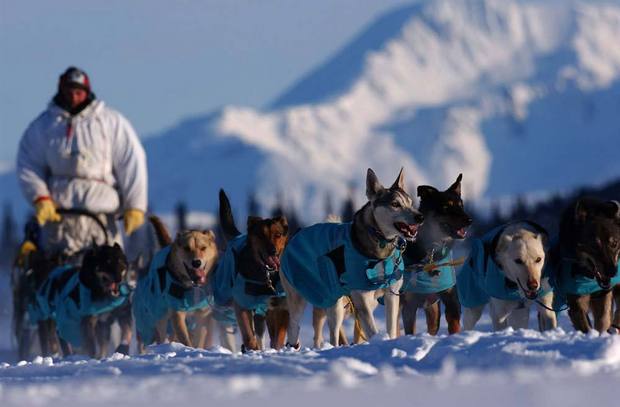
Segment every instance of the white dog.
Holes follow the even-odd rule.
[[[490,313],[494,330],[500,330],[510,326],[516,329],[528,327],[530,305],[535,304],[538,310],[539,330],[554,329],[557,325],[555,313],[552,309],[553,295],[545,265],[547,246],[547,233],[543,228],[530,221],[511,223],[495,229],[480,239],[474,241],[470,255],[457,277],[457,287],[460,301],[464,308],[463,325],[465,330],[472,330],[479,319],[486,304],[490,302]]]

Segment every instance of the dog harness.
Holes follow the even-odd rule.
[[[453,264],[453,254],[450,248],[443,246],[437,255],[439,260],[434,259],[434,255],[427,256],[422,262],[422,264],[417,264],[413,267],[409,266],[405,268],[404,282],[401,292],[410,292],[418,294],[433,294],[438,293],[453,287],[456,283],[456,272]],[[430,272],[423,271],[418,267],[432,263],[441,265],[434,270]]]
[[[125,304],[128,299],[130,290],[124,283],[120,288],[120,296],[112,297],[99,301],[93,301],[91,290],[80,282],[78,268],[71,266],[62,266],[52,271],[48,280],[42,287],[38,294],[40,315],[41,319],[53,318],[56,322],[56,326],[59,337],[76,347],[81,347],[83,342],[81,322],[84,317],[107,313]],[[58,281],[69,276],[64,273],[73,273],[61,288]]]
[[[360,290],[369,291],[389,287],[402,278],[404,267],[400,249],[396,246],[391,256],[382,260],[365,257],[356,250],[351,239],[352,223],[321,223],[302,229],[293,236],[285,248],[281,261],[281,269],[290,284],[309,302],[318,307],[325,308],[332,306],[343,296],[349,295],[352,290]]]
[[[136,327],[141,339],[146,344],[153,343],[156,325],[166,314],[171,309],[177,311],[190,312],[205,308],[213,304],[213,282],[215,273],[211,273],[210,281],[204,286],[185,289],[169,272],[166,262],[171,250],[171,246],[167,246],[158,252],[153,258],[150,264],[148,273],[139,279],[133,299],[133,309],[136,322]]]
[[[215,289],[215,300],[217,305],[231,307],[233,299],[242,309],[252,310],[259,315],[265,315],[268,305],[269,299],[275,296],[280,297],[285,295],[279,280],[275,285],[276,294],[266,291],[264,282],[254,281],[245,277],[238,269],[236,261],[237,257],[246,244],[247,239],[247,235],[240,235],[229,241],[226,250],[219,263],[216,274],[219,275]]]
[[[470,254],[457,276],[457,289],[460,302],[464,307],[471,308],[487,304],[491,297],[509,301],[520,301],[525,299],[517,284],[508,280],[493,256],[497,240],[507,225],[503,225],[492,230],[482,237],[473,241]],[[541,283],[541,289],[537,292],[537,298],[542,298],[553,290],[546,288],[542,288],[545,285]],[[545,264],[542,274],[542,279],[550,280],[550,267]]]

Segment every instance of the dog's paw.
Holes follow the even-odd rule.
[[[620,327],[613,325],[607,331],[608,334],[612,335],[616,335],[620,334]]]
[[[121,344],[116,348],[115,353],[119,353],[124,355],[128,355],[129,353],[129,345],[125,344]]]
[[[299,342],[298,342],[294,345],[293,345],[288,342],[287,342],[285,346],[288,349],[294,351],[299,351],[301,348],[301,346]]]

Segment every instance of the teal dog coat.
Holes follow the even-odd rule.
[[[309,302],[315,306],[325,308],[333,306],[342,296],[349,295],[352,290],[363,290],[368,291],[389,287],[402,278],[404,268],[400,248],[395,248],[391,256],[383,260],[368,258],[359,253],[354,247],[351,240],[352,224],[321,223],[302,229],[291,238],[284,251],[281,261],[281,269],[290,284]]]
[[[245,245],[247,240],[247,235],[240,235],[229,241],[224,254],[221,259],[216,272],[218,276],[217,283],[215,289],[215,297],[216,303],[220,306],[232,306],[233,299],[241,308],[254,311],[259,314],[263,315],[267,312],[268,300],[275,296],[272,294],[261,295],[257,293],[264,284],[264,282],[253,281],[247,278],[238,270],[236,260],[238,255]],[[276,296],[285,296],[280,282],[278,281],[274,288],[276,289]]]
[[[456,284],[456,274],[455,267],[451,264],[446,264],[430,272],[423,271],[421,268],[409,267],[405,268],[404,281],[401,292],[410,292],[418,294],[435,294],[446,290],[452,287]],[[439,260],[432,260],[438,265],[453,262],[453,257],[452,250],[446,247],[444,247],[439,254]],[[422,264],[415,266],[421,266],[426,263],[423,260]]]
[[[137,288],[134,294],[132,306],[135,318],[136,328],[142,341],[146,344],[153,343],[156,325],[170,310],[189,312],[205,308],[213,304],[213,285],[216,273],[211,273],[209,283],[204,286],[186,289],[175,279],[167,269],[166,262],[171,249],[169,245],[159,251],[151,261],[148,273],[138,280]]]

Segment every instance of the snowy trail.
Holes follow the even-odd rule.
[[[585,335],[560,329],[543,334],[530,330],[509,330],[497,333],[475,331],[452,336],[431,337],[425,334],[336,349],[272,352],[264,352],[247,355],[231,354],[223,350],[201,351],[174,344],[152,346],[147,355],[130,357],[113,356],[103,361],[75,358],[64,360],[43,359],[0,367],[0,405],[108,405],[114,401],[124,405],[168,405],[172,402],[210,401],[210,406],[249,399],[258,404],[281,405],[292,402],[302,405],[350,400],[362,405],[370,405],[387,399],[402,402],[458,401],[460,405],[493,405],[500,401],[505,405],[550,405],[563,400],[566,406],[590,401],[593,395],[610,401],[615,399],[613,385],[620,377],[620,337]]]

